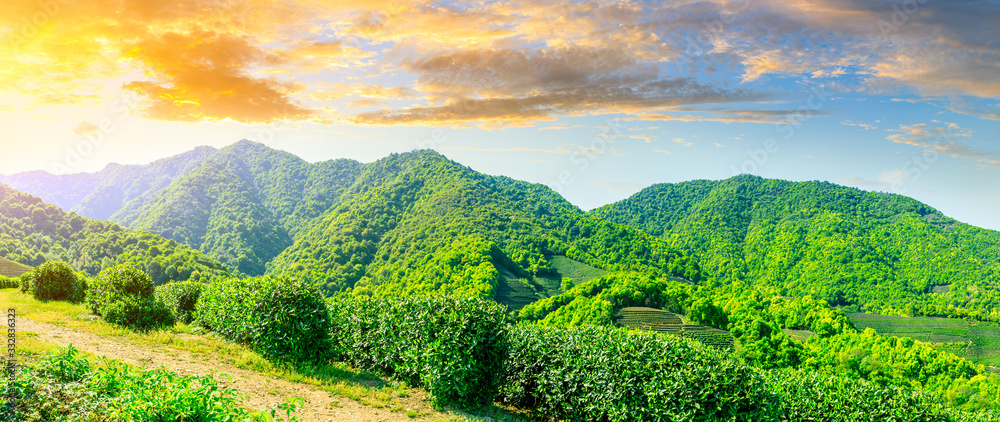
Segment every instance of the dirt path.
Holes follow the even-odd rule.
[[[104,356],[134,365],[152,367],[165,366],[168,370],[184,375],[227,374],[233,378],[231,383],[223,377],[216,377],[225,385],[232,386],[245,396],[244,405],[251,409],[264,410],[272,408],[290,397],[301,397],[306,401],[297,413],[300,419],[305,422],[322,421],[363,421],[367,422],[396,421],[414,421],[404,413],[391,412],[387,409],[380,409],[364,406],[348,398],[334,397],[328,392],[312,385],[295,383],[216,362],[207,362],[202,358],[195,358],[188,352],[167,348],[157,350],[121,339],[104,337],[24,318],[18,321],[19,329],[38,334],[40,340],[65,346],[71,344],[76,348],[98,356]],[[398,399],[403,406],[422,414],[432,412],[421,390],[413,390],[409,398]]]

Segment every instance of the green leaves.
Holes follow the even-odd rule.
[[[203,283],[186,282],[172,282],[155,287],[155,297],[164,303],[173,316],[175,320],[186,324],[192,322],[195,306],[201,293]]]
[[[399,299],[378,299],[342,297],[330,300],[331,329],[330,334],[337,357],[355,366],[400,378],[409,384],[426,388],[436,406],[454,404],[471,407],[491,404],[496,394],[503,362],[506,356],[506,333],[509,321],[504,308],[495,302],[476,298],[431,297]]]
[[[308,361],[323,362],[328,358],[330,351],[329,329],[330,325],[327,307],[319,290],[304,281],[266,277],[221,280],[204,285],[195,307],[194,317],[205,327],[232,341],[249,345],[267,358],[282,361]]]
[[[295,413],[301,405],[301,399],[290,399],[269,413],[248,411],[243,406],[243,397],[235,390],[220,384],[213,376],[182,376],[164,369],[141,370],[118,361],[102,359],[97,365],[71,346],[45,356],[23,368],[12,382],[6,377],[0,378],[0,390],[6,398],[11,390],[16,397],[13,401],[14,420],[22,422],[64,421],[75,422],[106,421],[110,422],[157,421],[225,421],[236,422],[297,420]]]
[[[92,311],[111,323],[141,330],[154,329],[175,324],[173,316],[163,303],[154,296],[154,288],[152,280],[144,272],[126,265],[120,265],[103,270],[88,287],[86,302]]]
[[[76,302],[82,301],[84,297],[85,281],[81,280],[67,263],[59,261],[51,261],[42,264],[31,271],[21,276],[21,291],[29,293],[39,300],[64,300]]]
[[[771,414],[771,400],[762,380],[751,368],[728,359],[714,349],[679,337],[604,327],[557,328],[523,323],[510,331],[509,356],[504,371],[504,379],[500,397],[503,402],[532,410],[537,416],[558,420],[624,421],[747,421],[766,420]]]

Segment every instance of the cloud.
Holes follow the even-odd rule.
[[[74,133],[78,135],[83,135],[96,133],[100,131],[99,127],[92,123],[88,122],[82,122],[73,129]]]
[[[837,183],[858,188],[875,191],[898,193],[902,194],[905,190],[905,186],[914,175],[901,169],[894,170],[885,170],[880,172],[878,180],[871,180],[859,177],[849,177],[838,179]]]
[[[933,154],[941,154],[978,161],[983,166],[1000,168],[1000,155],[992,151],[982,151],[967,145],[962,139],[971,137],[975,132],[962,128],[956,123],[934,122],[938,124],[932,127],[925,123],[910,125],[900,125],[898,129],[890,130],[894,132],[885,138],[896,143],[919,147]]]
[[[677,108],[676,111],[701,112],[709,116],[681,115],[642,112],[636,113],[636,117],[627,120],[658,121],[703,122],[744,123],[780,124],[798,121],[807,118],[825,115],[827,114],[819,110],[809,110],[808,112],[796,110],[740,110],[718,109],[698,110],[687,108]]]
[[[771,78],[787,78],[792,86],[819,81],[841,91],[899,92],[927,97],[1000,98],[1000,3],[913,2],[914,8],[886,0],[716,0],[675,2],[580,0],[521,0],[454,3],[435,0],[178,0],[169,2],[128,0],[5,0],[0,27],[0,107],[29,101],[30,107],[67,107],[98,103],[129,89],[144,95],[143,112],[159,120],[268,122],[281,119],[378,125],[442,125],[492,128],[533,125],[565,116],[624,114],[644,120],[671,120],[680,122],[779,123],[791,114],[767,109],[765,102],[795,98],[794,89],[763,90]],[[956,104],[953,109],[987,119],[997,119],[997,110]],[[385,109],[341,115],[334,111],[350,105],[376,105]],[[686,112],[685,107],[709,104],[719,107]],[[735,102],[744,110],[724,110]]]
[[[846,121],[839,122],[843,125],[847,126],[856,127],[865,130],[875,130],[879,128],[875,126],[870,124],[860,122],[856,122],[848,120],[844,120]]]
[[[189,33],[168,32],[157,37],[143,40],[130,46],[130,57],[158,71],[151,81],[136,81],[125,84],[125,88],[133,90],[147,97],[151,101],[145,111],[149,117],[161,120],[186,121],[214,121],[229,118],[240,122],[259,123],[281,119],[300,120],[311,115],[310,111],[289,98],[298,89],[295,84],[266,78],[260,78],[249,75],[247,67],[249,63],[274,63],[282,61],[281,57],[263,49],[248,39],[227,34],[199,30]]]

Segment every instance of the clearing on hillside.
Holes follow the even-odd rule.
[[[32,270],[32,267],[25,265],[0,257],[0,275],[7,277],[17,277]]]
[[[857,313],[847,313],[849,317],[858,329],[872,328],[879,334],[900,337],[907,337],[917,340],[933,343],[936,349],[947,351],[976,363],[991,366],[1000,366],[1000,324],[988,322],[968,321],[960,319],[937,317],[913,317],[891,316]]]
[[[624,326],[639,329],[677,335],[688,338],[697,340],[707,345],[724,349],[733,348],[733,338],[729,332],[711,327],[692,324],[684,324],[680,316],[670,312],[654,308],[636,307],[618,309],[613,318],[615,326]]]
[[[564,256],[547,256],[547,258],[557,272],[556,275],[537,276],[532,279],[519,278],[507,268],[502,266],[497,267],[500,274],[500,283],[496,293],[496,300],[507,307],[511,311],[517,312],[525,306],[535,301],[557,295],[563,292],[561,284],[564,277],[572,278],[574,284],[582,283],[602,276],[608,272],[568,258]]]

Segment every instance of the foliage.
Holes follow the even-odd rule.
[[[330,350],[330,323],[327,306],[320,292],[308,283],[293,279],[265,277],[219,280],[205,285],[196,303],[194,317],[203,326],[232,341],[248,345],[267,358],[282,361],[305,361],[324,362],[328,357]]]
[[[940,422],[955,420],[933,396],[891,386],[887,387],[871,382],[845,377],[824,375],[802,370],[777,370],[766,373],[767,389],[780,398],[778,412],[780,421],[797,421],[838,422],[842,421],[873,422],[889,421]]]
[[[154,286],[152,280],[144,272],[126,265],[121,265],[105,269],[94,279],[89,287],[86,302],[94,313],[100,315],[108,322],[141,330],[147,330],[174,325],[174,318],[165,305],[154,296]]]
[[[193,315],[203,284],[196,282],[171,282],[155,287],[155,297],[164,303],[176,321],[187,324],[193,321]]]
[[[189,278],[210,278],[227,274],[225,268],[219,263],[188,247],[152,234],[128,231],[116,224],[84,218],[72,212],[66,213],[53,205],[44,203],[37,198],[16,191],[4,185],[0,185],[0,256],[25,265],[39,265],[44,262],[57,260],[66,262],[76,269],[94,276],[104,269],[123,264],[145,269],[158,284],[172,280],[185,280]]]
[[[650,275],[628,272],[617,272],[577,285],[565,293],[535,302],[522,309],[519,315],[521,319],[539,322],[544,325],[562,326],[611,325],[613,311],[624,307],[637,306],[657,308],[676,313],[684,313],[691,294],[691,286],[674,281],[657,278]]]
[[[70,345],[42,358],[20,371],[12,383],[8,377],[0,378],[0,390],[6,398],[12,389],[16,395],[13,420],[25,422],[38,422],[55,420],[75,422],[94,421],[124,422],[129,421],[238,421],[244,422],[268,420],[267,414],[245,410],[241,405],[241,398],[235,390],[220,384],[211,376],[182,376],[164,369],[141,370],[117,361],[101,359],[96,365]]]
[[[314,280],[329,294],[354,289],[358,294],[387,297],[430,293],[495,298],[499,273],[510,272],[514,277],[529,280],[540,276],[560,277],[549,257],[564,256],[603,270],[638,270],[704,279],[695,261],[656,239],[637,230],[591,218],[547,187],[474,172],[430,150],[394,155],[362,167],[353,184],[339,202],[297,235],[296,242],[268,264],[268,274],[290,274]]]
[[[20,277],[8,277],[0,275],[0,289],[13,288],[18,288],[20,285]]]
[[[789,182],[744,175],[721,181],[701,181],[655,185],[625,200],[596,209],[590,215],[652,233],[674,247],[699,257],[699,264],[720,283],[743,283],[774,288],[786,296],[811,296],[824,299],[830,304],[873,313],[907,315],[935,315],[1000,321],[1000,292],[993,287],[1000,284],[1000,232],[978,228],[957,222],[924,204],[900,195],[869,192],[822,182]],[[938,285],[951,285],[947,292],[931,293]]]
[[[48,261],[21,276],[21,291],[32,294],[37,300],[62,300],[74,302],[82,301],[87,287],[84,280],[81,280],[67,263],[59,261]]]
[[[772,399],[762,380],[751,368],[726,358],[716,350],[679,337],[607,327],[556,328],[523,323],[513,329],[510,336],[510,354],[505,370],[501,398],[503,402],[530,409],[538,416],[558,420],[629,421],[665,420],[680,421],[761,421],[770,416]]]
[[[377,371],[399,378],[412,385],[426,387],[436,406],[455,404],[462,406],[478,406],[491,404],[495,396],[506,350],[505,335],[509,321],[503,307],[495,302],[474,298],[453,298],[436,296],[400,299],[376,299],[344,296],[330,300],[331,328],[330,336],[340,358],[360,368]]]

